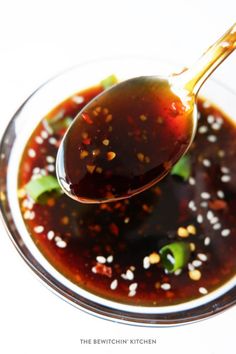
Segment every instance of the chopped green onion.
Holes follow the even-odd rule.
[[[190,256],[190,248],[188,243],[184,242],[175,242],[170,244],[169,244],[162,247],[159,252],[161,256],[161,260],[163,265],[167,271],[171,273],[176,271],[176,270],[184,268],[188,261]]]
[[[61,117],[61,115],[59,115],[51,119],[44,119],[44,121],[43,122],[46,127],[47,130],[52,134],[52,133],[56,133],[63,129],[63,130],[68,128],[72,122],[73,120],[72,118],[67,116],[65,117]]]
[[[176,175],[180,177],[185,181],[190,177],[191,172],[191,168],[190,157],[187,155],[185,155],[175,164],[171,170],[171,175]]]
[[[109,76],[102,80],[100,83],[104,89],[108,89],[109,88],[115,84],[119,82],[118,81],[117,77],[113,74]]]
[[[62,193],[61,192],[61,188],[56,178],[48,175],[49,176],[42,176],[36,179],[32,179],[26,184],[25,188],[27,193],[36,203],[45,204],[50,196],[57,196]]]

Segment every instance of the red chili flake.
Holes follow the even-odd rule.
[[[209,205],[211,209],[216,210],[221,210],[226,209],[228,205],[226,204],[228,203],[223,200],[216,199],[216,200],[209,201]]]
[[[119,230],[118,226],[114,223],[111,223],[109,226],[109,228],[112,234],[114,234],[116,236],[120,235],[119,234]]]
[[[90,225],[89,228],[90,231],[99,232],[97,233],[101,232],[101,226],[98,224],[94,224],[96,225]]]
[[[93,268],[93,272],[97,274],[104,275],[110,278],[112,277],[112,268],[103,264],[97,263],[96,264]]]
[[[93,122],[90,117],[88,113],[84,112],[81,114],[81,115],[84,120],[89,124],[91,124],[89,125],[93,124]]]
[[[85,138],[87,139],[83,139],[82,143],[86,145],[90,145],[91,141],[91,139],[89,138]]]

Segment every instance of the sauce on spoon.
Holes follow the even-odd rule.
[[[117,200],[129,197],[145,190],[163,178],[186,151],[190,145],[195,134],[196,120],[195,98],[198,91],[205,80],[224,59],[235,49],[236,37],[236,24],[211,47],[207,51],[192,68],[178,75],[173,75],[167,78],[155,76],[134,78],[120,83],[98,96],[80,111],[67,132],[60,146],[57,158],[57,174],[59,182],[66,193],[72,198],[85,203],[98,203]]]

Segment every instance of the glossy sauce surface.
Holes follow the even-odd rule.
[[[199,112],[198,131],[194,142],[188,154],[191,165],[191,172],[186,181],[169,174],[159,183],[148,190],[132,198],[116,202],[93,205],[81,204],[65,195],[55,198],[49,198],[46,204],[42,205],[33,202],[24,192],[25,185],[33,176],[37,177],[46,174],[55,175],[55,161],[59,145],[65,132],[63,124],[53,133],[47,129],[49,122],[57,117],[61,120],[75,117],[78,111],[91,99],[101,92],[102,87],[95,87],[73,96],[54,109],[35,129],[26,145],[19,171],[19,200],[24,220],[29,232],[37,246],[52,265],[75,284],[91,292],[114,301],[130,304],[153,306],[161,306],[185,302],[205,295],[222,285],[236,273],[236,232],[235,221],[236,197],[236,128],[220,110],[206,102],[200,100],[198,104]],[[189,262],[183,270],[168,275],[159,259],[159,251],[162,246],[180,240],[189,243],[191,250]],[[146,124],[140,120],[137,124]]]
[[[62,186],[71,197],[82,202],[91,203],[124,198],[138,193],[149,187],[165,176],[173,165],[186,150],[193,136],[193,106],[190,100],[184,100],[172,92],[169,81],[155,77],[145,78],[141,77],[119,83],[98,97],[81,112],[70,127],[60,147],[58,158],[58,178]]]

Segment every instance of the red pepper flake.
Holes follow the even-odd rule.
[[[87,139],[83,139],[82,143],[86,145],[90,145],[91,143],[91,138],[85,138]]]
[[[112,268],[103,264],[101,264],[97,262],[95,266],[92,269],[92,271],[96,274],[98,274],[106,276],[109,278],[113,277],[112,276]]]
[[[84,112],[81,114],[82,117],[86,122],[87,123],[91,125],[93,124],[93,122],[90,117],[88,113]]]
[[[112,234],[116,236],[120,235],[119,234],[119,230],[118,226],[114,223],[111,223],[109,226],[109,228]]]
[[[209,205],[212,210],[222,210],[227,208],[227,202],[223,201],[225,200],[216,199],[216,200],[209,201]]]

